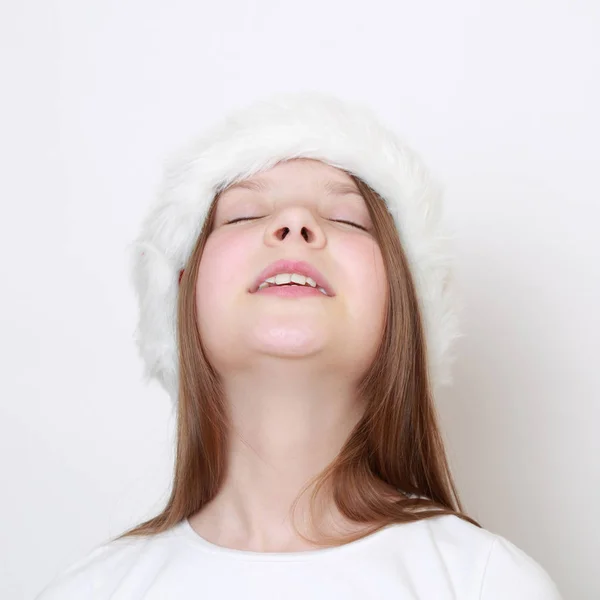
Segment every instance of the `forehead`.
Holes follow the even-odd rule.
[[[270,192],[284,190],[289,187],[295,190],[309,189],[322,191],[326,196],[352,195],[363,199],[356,184],[347,172],[313,159],[292,159],[278,164],[271,168],[240,181],[234,183],[227,187],[222,193],[238,190],[249,190],[254,192],[267,194]]]

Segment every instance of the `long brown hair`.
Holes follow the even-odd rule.
[[[320,490],[327,488],[342,515],[353,522],[373,525],[359,533],[313,540],[298,532],[301,537],[321,546],[341,545],[353,541],[393,523],[406,523],[443,515],[454,515],[480,527],[479,523],[464,513],[449,467],[428,378],[423,322],[412,276],[396,227],[383,199],[359,178],[348,173],[355,182],[367,205],[374,227],[374,234],[380,246],[388,279],[389,292],[383,337],[373,363],[361,381],[358,393],[365,402],[365,411],[335,459],[305,487],[295,501],[292,510],[302,495],[312,486],[311,507]],[[178,303],[177,333],[179,353],[179,395],[177,409],[177,441],[173,484],[170,498],[161,513],[115,538],[161,533],[197,512],[215,497],[223,481],[227,467],[228,429],[227,408],[218,375],[207,360],[196,324],[195,291],[198,268],[207,239],[213,228],[216,206],[222,190],[214,199],[194,249],[181,276]]]

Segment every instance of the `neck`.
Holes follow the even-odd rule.
[[[353,391],[355,383],[348,378],[329,376],[316,377],[313,365],[308,371],[311,377],[290,367],[279,371],[267,370],[268,376],[261,377],[261,369],[255,368],[227,379],[224,388],[231,418],[230,445],[226,480],[216,497],[190,521],[202,536],[220,545],[231,547],[241,547],[263,551],[268,548],[301,549],[305,544],[295,532],[290,511],[292,504],[307,483],[333,461],[362,415],[363,410]],[[294,524],[309,524],[309,504],[311,488],[301,498],[297,505]],[[326,499],[317,518],[339,521],[340,517],[330,499]]]

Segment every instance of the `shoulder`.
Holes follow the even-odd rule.
[[[481,600],[498,600],[509,597],[515,600],[561,600],[561,596],[556,585],[549,575],[540,564],[518,547],[500,535],[494,535],[485,569],[480,596]]]
[[[79,600],[83,598],[91,600],[111,598],[113,592],[123,581],[142,556],[149,558],[151,562],[158,564],[168,556],[168,547],[169,531],[151,536],[134,536],[113,540],[94,547],[90,552],[58,573],[39,593],[34,600]]]
[[[449,515],[425,520],[425,525],[429,533],[436,542],[437,549],[445,555],[447,562],[456,567],[460,572],[469,573],[469,577],[473,576],[470,587],[473,597],[482,600],[562,600],[555,583],[541,565],[517,546],[502,536],[472,524],[458,517]]]

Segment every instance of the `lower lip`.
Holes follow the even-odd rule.
[[[313,296],[328,297],[316,288],[297,286],[269,286],[261,289],[254,293],[261,295],[274,295],[284,297],[302,297]]]

